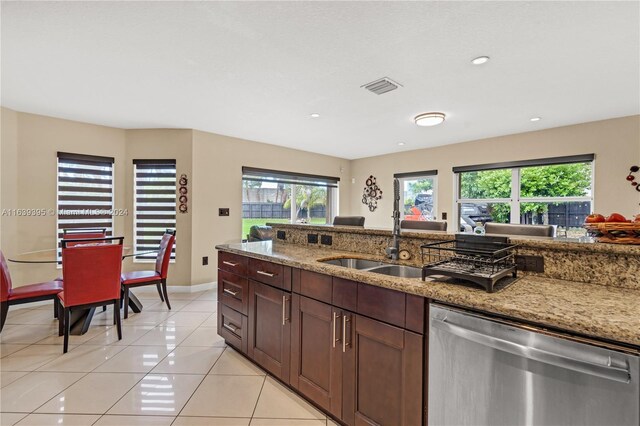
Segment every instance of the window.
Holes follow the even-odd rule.
[[[586,217],[592,211],[593,195],[592,189],[594,155],[586,155],[552,158],[508,163],[458,167],[452,169],[457,175],[457,203],[461,229],[481,223],[491,222],[553,225],[557,227],[557,235],[574,238],[586,235],[582,225]]]
[[[114,159],[109,157],[102,157],[62,152],[58,152],[57,194],[57,203],[58,211],[57,220],[58,260],[61,260],[61,241],[65,229],[71,230],[81,228],[106,228],[107,236],[113,235],[113,181]]]
[[[401,219],[422,221],[427,220],[437,220],[437,170],[418,172],[394,174],[394,178],[398,178],[400,182],[401,212]]]
[[[135,217],[134,222],[135,250],[136,254],[158,249],[162,236],[167,229],[174,229],[176,225],[176,160],[133,160],[135,177],[134,190],[134,203]],[[153,252],[135,256],[134,262],[155,262],[157,252]],[[176,251],[175,242],[171,256],[171,261],[175,261]]]
[[[247,238],[252,225],[263,225],[268,222],[330,224],[338,213],[338,186],[339,178],[243,167],[242,210],[242,238]]]

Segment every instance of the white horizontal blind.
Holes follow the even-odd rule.
[[[134,160],[135,186],[134,190],[135,194],[135,217],[134,221],[135,233],[135,252],[140,253],[151,250],[158,250],[162,236],[167,229],[175,229],[176,225],[176,160]],[[144,262],[155,261],[157,253],[147,253],[135,257],[135,261]],[[176,251],[175,242],[170,258],[175,261]]]
[[[107,236],[111,236],[113,232],[113,181],[114,159],[109,157],[104,157],[58,152],[57,195],[57,224],[58,260],[61,259],[61,241],[65,229],[76,230],[83,228],[106,228]]]

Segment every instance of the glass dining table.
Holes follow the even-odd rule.
[[[8,258],[7,260],[14,263],[29,264],[59,264],[63,263],[58,259],[56,249],[41,250],[21,253]],[[70,329],[72,335],[81,335],[87,332],[95,313],[95,308],[89,308],[85,309],[78,309],[71,312]],[[138,252],[132,252],[132,248],[128,246],[124,246],[122,259],[149,254],[157,253],[159,250],[150,250]],[[129,298],[129,308],[135,313],[139,313],[143,310],[143,305],[139,299],[130,291]]]

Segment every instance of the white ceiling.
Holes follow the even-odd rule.
[[[23,111],[125,128],[192,128],[351,159],[640,113],[640,2],[479,2],[62,2],[3,2],[1,28],[1,105]],[[378,97],[359,86],[387,75],[405,87]],[[420,129],[411,122],[416,113],[441,110],[449,117],[442,126]],[[471,58],[488,54],[492,60],[483,66],[470,65]],[[535,124],[528,120],[535,115],[544,118]],[[312,112],[322,114],[317,120],[309,117]]]

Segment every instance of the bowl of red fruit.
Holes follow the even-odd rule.
[[[640,244],[640,214],[636,215],[633,219],[628,219],[621,214],[617,213],[613,213],[606,217],[600,214],[593,213],[585,219],[583,227],[587,230],[588,234],[598,242],[621,244]]]

